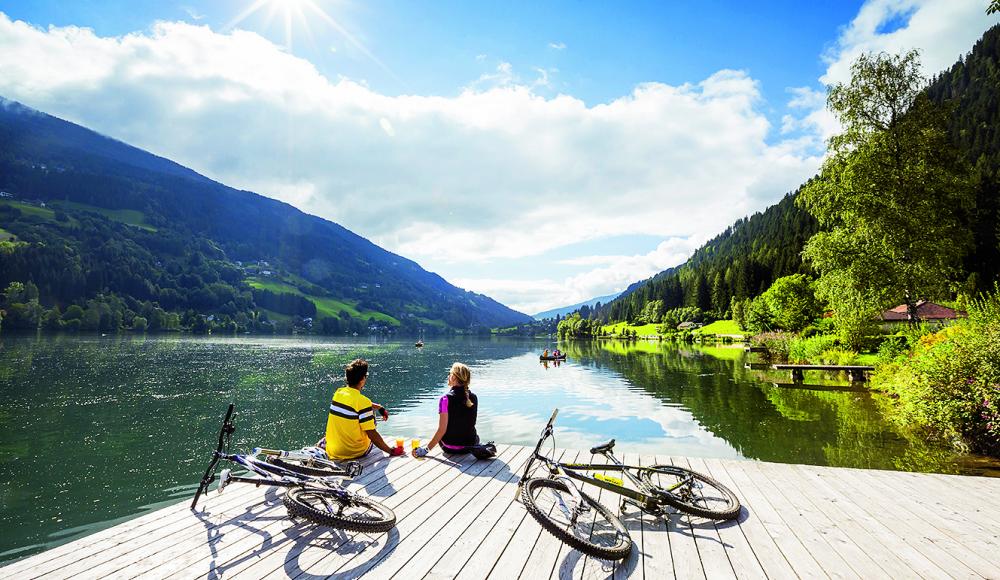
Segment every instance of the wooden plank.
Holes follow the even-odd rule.
[[[676,578],[672,535],[670,531],[670,516],[665,514],[661,515],[649,513],[643,510],[638,513],[642,527],[642,549],[640,561],[642,573],[644,578],[659,580]],[[641,466],[650,465],[656,463],[652,457],[639,456],[637,464]],[[675,541],[681,541],[680,537]]]
[[[678,510],[675,516],[680,518],[678,524],[684,523],[679,527],[690,535],[696,546],[701,576],[709,578],[735,578],[735,574],[725,549],[722,545],[713,521],[700,517],[687,514]],[[661,464],[685,467],[683,459],[665,456],[656,456],[656,463]],[[678,578],[689,577],[684,572],[688,564],[675,561],[675,568]]]
[[[238,520],[232,524],[241,529],[225,531],[216,526],[215,534],[206,541],[190,541],[179,544],[180,554],[167,558],[158,558],[163,561],[155,567],[143,569],[143,574],[159,578],[181,575],[187,577],[203,574],[228,574],[231,569],[243,563],[257,561],[266,553],[291,541],[287,534],[289,529],[299,527],[307,534],[312,525],[304,522],[298,523],[288,518],[283,506],[276,506],[277,511],[258,521],[242,522]],[[348,489],[357,490],[366,495],[375,496],[388,484],[388,476],[398,477],[415,468],[415,462],[395,459],[383,466],[381,461],[377,468],[368,469],[358,478],[347,485]]]
[[[762,580],[766,579],[766,575],[747,539],[739,526],[740,515],[736,519],[725,521],[710,521],[715,530],[716,536],[730,563],[730,570],[741,579],[756,578]],[[681,465],[712,478],[711,473],[705,461],[699,458],[686,458],[687,465]],[[708,571],[706,566],[706,576],[713,577]]]
[[[731,524],[672,514],[666,520],[629,509],[621,516],[634,541],[631,559],[613,565],[583,556],[546,532],[514,500],[514,491],[530,448],[504,445],[494,462],[446,462],[368,457],[365,473],[352,484],[397,510],[398,524],[391,533],[371,536],[321,528],[288,520],[275,491],[236,484],[221,496],[210,495],[198,515],[190,512],[187,500],[0,568],[0,577],[246,577],[328,575],[374,578],[533,577],[613,578],[736,577],[777,578],[804,577],[1000,577],[1000,514],[1000,481],[984,478],[722,460],[672,459],[676,463],[708,474],[737,492],[747,512]],[[585,491],[619,514],[620,495],[585,485]],[[628,464],[652,464],[654,457],[624,456]],[[558,451],[564,461],[578,460],[580,453]]]
[[[235,541],[249,533],[262,538],[265,543],[269,538],[260,531],[261,524],[273,524],[287,521],[287,514],[282,503],[277,498],[284,492],[275,488],[261,488],[264,497],[275,497],[275,501],[248,506],[230,503],[228,509],[220,513],[220,518],[206,522],[193,521],[187,532],[171,536],[167,542],[162,541],[154,557],[146,556],[147,549],[137,550],[141,558],[123,565],[121,561],[110,562],[87,573],[102,576],[111,574],[128,577],[147,575],[158,578],[164,575],[164,571],[156,571],[165,561],[180,560],[184,562],[195,562],[206,558],[214,562],[213,551],[217,548],[212,540],[224,536],[223,527],[233,527],[231,540]],[[372,469],[369,473],[363,474],[357,483],[379,479],[382,469]],[[372,465],[377,465],[380,459],[374,458]],[[396,465],[403,463],[396,459]]]
[[[800,578],[824,578],[828,576],[821,567],[766,495],[744,471],[743,466],[750,462],[740,461],[732,461],[725,464],[726,470],[739,488],[747,503],[750,516],[758,518],[769,535],[784,555],[786,560]]]
[[[536,521],[528,515],[521,502],[513,502],[472,554],[459,571],[455,577],[461,579],[479,579],[487,577],[496,567],[498,561],[518,533],[527,534],[529,530],[537,532],[541,528]],[[554,457],[560,457],[565,461],[575,460],[579,452],[573,451],[557,451]],[[521,532],[523,525],[525,531]]]
[[[282,543],[273,549],[261,550],[257,557],[247,559],[240,556],[220,563],[214,568],[223,568],[229,577],[258,577],[284,567],[286,561],[290,566],[298,564],[294,558],[289,557],[293,551],[297,553],[313,542],[317,543],[328,542],[328,545],[339,547],[348,541],[343,533],[311,525],[305,522],[294,522],[286,520],[276,532],[281,534]],[[392,459],[401,466],[411,466],[401,470],[385,471],[384,477],[380,477],[371,482],[370,495],[382,503],[391,507],[390,498],[397,494],[397,489],[404,489],[410,481],[428,481],[433,478],[435,466],[430,469],[421,469],[422,465],[411,459]],[[205,571],[205,562],[201,561],[191,568],[184,571],[183,576],[189,577],[201,574],[212,575],[212,569]],[[340,540],[335,544],[333,538]]]
[[[941,536],[921,518],[917,517],[902,506],[907,498],[899,497],[889,500],[870,491],[870,483],[850,477],[849,470],[835,470],[801,465],[795,467],[806,473],[823,478],[830,486],[851,498],[856,503],[864,503],[866,511],[874,516],[890,521],[893,532],[902,537],[938,566],[942,568],[950,575],[957,577],[981,576],[959,556],[954,555],[941,541]]]
[[[381,552],[375,557],[366,558],[363,565],[355,566],[352,560],[352,574],[360,573],[374,579],[391,578],[421,553],[429,560],[432,549],[426,545],[434,539],[440,540],[432,550],[445,551],[460,530],[455,521],[462,516],[462,511],[468,507],[470,511],[478,511],[477,507],[468,505],[491,483],[501,484],[513,474],[507,464],[517,462],[517,456],[523,452],[523,447],[508,448],[508,453],[500,455],[492,461],[478,461],[468,470],[464,472],[448,487],[442,488],[431,500],[426,501],[404,519],[401,524],[397,524],[398,539],[389,550]],[[454,532],[446,529],[455,524]],[[336,572],[342,574],[343,567]],[[362,558],[359,554],[354,560]]]
[[[1000,549],[1000,526],[994,510],[986,513],[984,505],[979,498],[981,494],[977,494],[972,502],[968,494],[956,490],[947,482],[928,477],[914,478],[902,473],[874,471],[866,475],[898,490],[905,490],[910,500],[941,516],[944,531],[956,540],[967,541],[971,533],[981,554],[996,554]]]
[[[592,557],[588,555],[578,559],[576,564],[571,568],[570,577],[587,579],[598,578],[606,578],[613,575],[615,566],[613,562]],[[620,496],[598,487],[585,484],[579,487],[599,503],[607,506],[616,517],[621,513],[618,505],[620,501]],[[590,463],[603,462],[605,458],[595,455],[591,455]],[[592,531],[597,521],[597,515],[595,510],[594,516],[590,519]],[[561,578],[567,576],[560,574]]]
[[[842,558],[845,563],[861,578],[883,577],[890,571],[884,569],[853,540],[857,535],[850,521],[840,522],[833,520],[822,510],[817,508],[815,501],[803,493],[797,479],[790,475],[794,473],[788,466],[756,461],[754,465],[762,475],[774,483],[774,487],[790,506],[794,506],[813,527]],[[844,530],[838,525],[845,525]]]
[[[34,575],[45,574],[86,558],[96,558],[134,535],[143,535],[158,531],[188,516],[191,512],[188,508],[191,498],[187,498],[177,504],[151,512],[136,518],[51,549],[39,554],[10,564],[0,569],[3,573],[18,577],[30,568]],[[227,491],[227,497],[233,497],[240,494],[252,495],[252,488],[241,489],[230,495]]]
[[[817,525],[813,524],[809,505],[801,505],[788,502],[779,489],[784,483],[780,486],[759,469],[759,462],[746,462],[740,466],[746,475],[752,479],[760,491],[768,496],[776,507],[781,506],[781,516],[792,531],[802,542],[827,575],[833,578],[858,578],[859,576],[848,563],[834,548],[831,542]]]
[[[499,545],[498,539],[506,535],[502,533],[494,534],[493,530],[498,527],[504,528],[504,523],[514,520],[512,514],[520,509],[518,518],[525,514],[520,504],[515,502],[516,491],[524,466],[523,464],[515,471],[515,477],[508,481],[498,493],[492,498],[479,516],[463,530],[459,538],[450,548],[439,557],[425,578],[455,578],[483,545],[488,543],[487,539],[492,538],[494,546]],[[504,541],[495,553],[489,567],[482,574],[488,574],[498,554],[502,551],[508,541]],[[525,460],[529,459],[532,449],[526,448]],[[565,452],[557,451],[556,458],[562,458]]]
[[[533,569],[528,569],[527,563],[536,545],[548,542],[557,544],[556,555],[564,553],[565,547],[562,542],[544,530],[538,522],[528,514],[521,522],[502,551],[498,555],[487,577],[494,579],[518,578],[523,572],[530,572],[530,576],[537,578],[551,574],[550,570],[555,569],[555,561],[549,562],[536,562]],[[582,458],[582,454],[575,452],[568,452],[563,455],[563,462],[574,462]],[[542,466],[532,475],[542,477],[546,475]],[[520,509],[524,510],[522,502]],[[463,569],[463,574],[468,573]]]
[[[510,501],[516,488],[516,481],[532,450],[524,447],[519,447],[514,450],[514,455],[506,463],[477,494],[468,498],[466,503],[443,529],[426,540],[417,553],[410,558],[394,575],[398,578],[421,578],[428,574],[444,557],[464,559],[461,541],[476,533],[473,527],[483,527],[490,517],[489,510],[499,508],[499,501],[495,506],[492,500],[504,495]]]
[[[154,511],[101,531],[44,552],[44,563],[33,559],[20,561],[11,566],[2,568],[5,573],[9,570],[13,573],[18,574],[28,567],[41,574],[56,570],[88,558],[109,558],[111,553],[115,551],[114,547],[128,540],[130,536],[146,536],[163,534],[171,524],[187,518],[191,513],[188,508],[192,496],[172,506]],[[232,487],[224,494],[227,498],[235,500],[236,496],[244,495],[248,498],[255,495],[255,490],[250,486],[241,485]],[[206,495],[200,504],[200,512],[204,510],[204,502],[210,495]]]
[[[261,567],[266,573],[254,572],[253,576],[268,578],[275,577],[325,576],[336,573],[341,576],[355,577],[361,574],[368,560],[380,557],[392,550],[409,527],[407,520],[413,512],[426,504],[434,507],[447,496],[434,497],[440,492],[451,487],[466,470],[481,468],[472,454],[453,459],[436,454],[419,461],[428,473],[428,478],[412,481],[384,499],[384,503],[396,512],[397,519],[396,526],[386,534],[371,535],[341,532],[326,542],[321,550],[313,549],[309,542],[298,543],[285,554],[279,554]],[[510,452],[510,446],[504,446],[500,453]],[[363,554],[363,558],[354,560]]]
[[[207,524],[221,517],[224,510],[234,505],[244,505],[255,496],[239,495],[233,496],[223,495],[214,511],[201,512],[201,519],[188,511],[186,517],[172,521],[169,525],[152,529],[146,534],[130,534],[116,538],[113,544],[99,551],[81,552],[81,557],[76,562],[72,561],[55,570],[43,574],[36,570],[28,577],[35,578],[50,574],[60,577],[70,577],[84,574],[94,577],[99,577],[149,557],[157,551],[157,546],[169,545],[173,537],[191,533],[192,529],[203,532]],[[268,509],[273,505],[280,502],[276,494],[269,494],[265,500],[258,502],[257,512]],[[260,491],[248,486],[251,492]]]
[[[946,556],[945,564],[939,565],[915,548],[915,542],[897,527],[890,528],[882,522],[881,511],[867,503],[863,498],[855,494],[849,496],[834,488],[825,478],[808,471],[798,469],[798,466],[792,466],[792,470],[802,483],[803,489],[808,489],[823,504],[828,504],[828,509],[838,508],[852,521],[852,529],[867,532],[867,538],[862,540],[870,549],[869,554],[873,551],[886,554],[885,558],[890,559],[894,558],[902,562],[919,577],[932,578],[949,576],[948,569],[953,575],[963,569],[971,575],[971,571],[963,567],[957,570],[951,567],[952,558]],[[888,563],[889,573],[895,576],[910,576],[906,571]]]
[[[643,547],[642,524],[642,511],[633,506],[623,508],[621,498],[617,498],[618,505],[617,512],[622,522],[632,539],[632,550],[628,558],[620,562],[616,565],[612,576],[613,580],[621,580],[625,578],[643,578],[642,561]],[[621,460],[627,465],[641,465],[639,455],[635,453],[625,453]]]
[[[979,541],[973,536],[958,540],[941,529],[948,527],[941,522],[939,515],[921,506],[913,497],[909,497],[888,486],[881,485],[874,481],[861,470],[844,469],[837,472],[837,478],[854,483],[857,493],[862,493],[870,497],[885,510],[894,513],[896,517],[907,518],[917,526],[925,536],[978,574],[988,577],[1000,575],[1000,570],[991,558],[980,555],[972,546],[978,545]]]
[[[741,515],[735,520],[748,545],[757,561],[758,568],[748,565],[738,568],[734,560],[734,568],[742,575],[747,568],[760,569],[766,578],[785,579],[797,578],[796,574],[757,516],[752,512],[745,494],[730,476],[725,467],[729,462],[717,459],[704,459],[703,462],[707,473],[712,477],[732,490],[737,496],[741,503]],[[735,538],[731,543],[736,544],[739,540]],[[747,557],[742,555],[738,559],[744,559]]]

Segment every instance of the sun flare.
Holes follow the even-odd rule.
[[[309,22],[318,22],[335,30],[346,42],[351,47],[363,55],[401,84],[405,84],[398,76],[383,63],[360,41],[343,26],[320,5],[323,0],[255,0],[224,26],[224,30],[230,30],[236,27],[258,12],[264,11],[264,26],[269,29],[277,18],[280,22],[284,33],[284,46],[287,51],[292,52],[295,32],[299,27],[311,44],[316,45]]]

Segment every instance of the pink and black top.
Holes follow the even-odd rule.
[[[477,395],[470,392],[469,397],[473,403],[473,407],[466,406],[465,391],[461,388],[451,390],[439,399],[439,413],[448,413],[448,425],[440,444],[445,451],[462,452],[468,451],[468,447],[478,444],[479,440],[475,426],[477,417],[478,403]]]

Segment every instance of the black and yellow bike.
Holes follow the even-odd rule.
[[[262,485],[285,488],[283,502],[290,516],[305,519],[317,524],[350,531],[369,533],[388,532],[395,524],[397,518],[391,509],[368,497],[346,489],[341,482],[345,479],[351,479],[361,474],[362,466],[358,461],[350,461],[340,465],[326,458],[326,452],[317,448],[288,451],[256,448],[248,454],[234,454],[229,452],[235,427],[234,420],[234,405],[230,403],[219,434],[217,445],[191,504],[191,509],[195,510],[200,497],[207,492],[213,482],[218,481],[217,491],[221,492],[229,485],[235,483]],[[241,473],[234,474],[232,469],[224,469],[216,476],[221,461],[233,464]]]
[[[611,510],[579,489],[574,480],[585,482],[622,496],[622,512],[630,505],[653,515],[664,515],[668,506],[686,513],[711,519],[726,520],[736,518],[740,511],[740,502],[732,491],[710,477],[684,468],[670,465],[632,466],[621,463],[613,454],[615,440],[593,447],[590,453],[604,456],[609,463],[562,463],[542,454],[541,449],[546,439],[551,439],[554,450],[553,425],[558,412],[556,408],[544,428],[519,484],[517,493],[527,510],[544,528],[564,542],[591,556],[613,560],[627,558],[631,550],[631,539],[623,523]],[[532,477],[537,462],[544,465],[548,472],[546,477]],[[619,472],[628,484],[620,477],[609,476],[604,472]]]

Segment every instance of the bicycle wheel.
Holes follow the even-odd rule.
[[[683,512],[702,517],[723,520],[734,519],[740,512],[740,502],[733,492],[723,485],[710,477],[684,468],[670,465],[655,465],[644,469],[639,473],[641,478],[658,489],[663,500],[670,505]],[[681,485],[675,488],[679,482]]]
[[[264,459],[269,463],[281,467],[300,474],[319,477],[335,476],[342,477],[346,475],[346,471],[333,461],[313,458],[305,459],[297,459],[269,456]]]
[[[396,516],[391,509],[369,498],[347,492],[303,487],[290,488],[284,495],[283,502],[290,516],[303,518],[318,524],[345,530],[368,533],[380,533],[389,531],[395,524]]]
[[[628,557],[631,550],[631,538],[621,521],[606,507],[581,491],[580,495],[590,509],[577,517],[576,522],[572,521],[567,501],[572,496],[566,482],[544,478],[534,478],[526,481],[522,493],[523,502],[528,512],[548,531],[567,544],[590,556],[611,560],[619,560]]]

